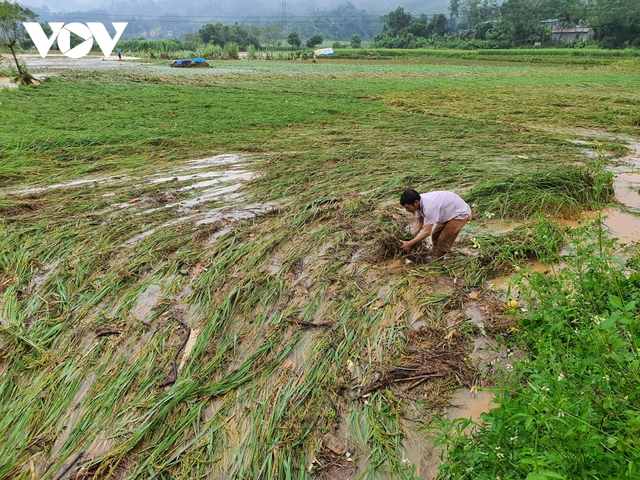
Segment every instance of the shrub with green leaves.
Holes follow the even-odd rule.
[[[223,52],[223,58],[228,59],[238,59],[238,57],[239,47],[237,43],[233,42],[229,42],[224,45]]]
[[[221,59],[223,55],[223,49],[221,46],[213,44],[209,44],[202,50],[200,55],[204,58],[211,59]]]
[[[598,222],[592,226],[580,228],[568,248],[571,255],[565,258],[567,265],[554,276],[545,276],[538,272],[514,278],[521,290],[522,318],[512,344],[526,354],[504,377],[496,399],[500,406],[483,415],[483,425],[476,425],[476,435],[463,432],[470,421],[455,421],[439,441],[449,445],[448,460],[441,470],[441,479],[521,479],[582,478],[587,479],[638,478],[640,461],[638,438],[640,431],[640,323],[638,319],[640,298],[640,273],[629,269],[614,253],[615,242],[606,238]]]

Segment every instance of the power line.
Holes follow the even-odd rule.
[[[193,19],[188,21],[199,21],[204,18],[221,19],[231,19],[244,18],[260,20],[263,19],[282,19],[282,14],[278,15],[250,16],[244,17],[221,15],[204,15],[200,16],[165,14],[160,15],[140,14],[120,14],[98,13],[90,13],[77,12],[73,13],[51,13],[41,14],[41,16],[79,16],[120,18],[124,19],[134,17],[153,18],[172,17],[170,18]],[[320,18],[333,18],[333,15],[323,14],[325,15],[288,15],[287,18],[301,18],[305,19]],[[379,20],[381,15],[366,14],[354,17],[349,17],[349,19],[355,19],[370,18]]]
[[[282,0],[282,22],[284,31],[286,32],[287,26],[286,27],[287,19],[287,11],[286,13],[287,5],[287,0]]]
[[[233,17],[228,17],[204,18],[200,17],[191,19],[176,19],[151,16],[145,16],[143,19],[136,16],[117,16],[103,15],[104,20],[134,22],[138,21],[142,22],[146,21],[163,24],[191,24],[196,23],[200,24],[224,22],[229,23],[251,24],[280,23],[282,16],[266,17],[249,17],[245,18]],[[373,18],[347,19],[341,19],[331,18],[331,24],[336,25],[351,23],[355,21],[366,24],[380,24],[379,19]],[[305,17],[295,17],[287,16],[288,23],[293,23],[304,20],[313,21],[313,19],[309,19]],[[330,18],[332,17],[321,17],[324,18]]]

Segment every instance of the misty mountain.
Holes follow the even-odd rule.
[[[283,18],[283,0],[161,0],[108,1],[99,0],[28,0],[22,3],[43,15],[50,13],[88,13],[92,11],[106,12],[112,15],[138,15],[159,16],[167,14],[177,14],[183,16],[190,16],[189,20],[193,20],[200,16],[216,17],[222,22],[234,22],[246,18],[279,21]],[[364,9],[370,14],[378,17],[394,10],[400,5],[413,14],[426,14],[447,13],[448,0],[352,0],[286,0],[286,17],[294,22],[297,16],[309,15],[320,10],[332,10],[338,7],[351,4],[358,9]]]

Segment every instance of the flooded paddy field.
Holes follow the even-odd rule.
[[[176,71],[158,63],[137,66],[124,61],[113,69],[33,65],[47,79],[42,85],[0,90],[0,448],[0,478],[34,479],[135,478],[386,478],[462,478],[465,468],[481,472],[480,478],[524,478],[531,469],[568,476],[597,467],[551,459],[531,450],[534,436],[547,450],[609,466],[602,479],[634,460],[637,393],[636,297],[640,266],[633,223],[636,219],[640,67],[632,61],[576,68],[572,65],[417,59],[413,61],[215,62],[209,71]],[[412,220],[397,203],[403,189],[458,191],[474,208],[474,217],[443,262],[427,262],[427,246],[403,255],[396,244]],[[540,266],[563,265],[552,274]]]

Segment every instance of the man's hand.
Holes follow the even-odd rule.
[[[419,232],[411,241],[405,241],[399,240],[400,248],[405,252],[409,252],[414,245],[418,244],[424,240],[431,235],[432,225],[427,225],[422,228]]]
[[[400,248],[405,252],[409,252],[413,245],[412,242],[399,240],[399,242],[401,246]]]

